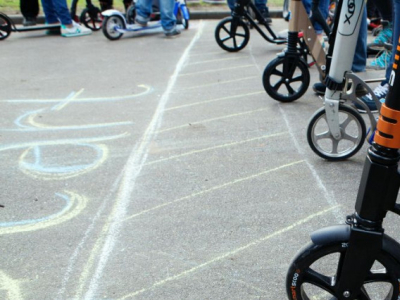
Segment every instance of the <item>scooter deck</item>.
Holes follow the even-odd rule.
[[[42,30],[57,29],[61,27],[61,25],[59,24],[55,24],[53,25],[42,25],[26,26],[22,27],[18,26],[19,27],[12,28],[12,31],[17,32],[31,31]]]
[[[117,31],[122,33],[127,32],[134,32],[147,30],[151,29],[155,29],[161,27],[161,22],[159,21],[155,21],[153,22],[149,22],[147,26],[143,26],[136,24],[128,24],[126,28],[118,28]]]

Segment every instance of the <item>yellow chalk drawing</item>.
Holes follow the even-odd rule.
[[[7,227],[0,227],[0,235],[10,234],[24,232],[34,231],[46,228],[53,226],[58,225],[72,219],[81,213],[85,208],[88,202],[87,198],[76,193],[68,191],[64,191],[69,197],[68,203],[62,214],[55,214],[54,217],[44,218],[37,222],[35,220],[31,220],[31,222],[22,223],[18,225]]]
[[[2,290],[6,291],[7,298],[4,300],[23,300],[22,295],[20,287],[20,281],[18,280],[13,279],[1,270],[0,271],[0,291]]]

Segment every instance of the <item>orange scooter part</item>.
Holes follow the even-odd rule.
[[[400,149],[400,111],[395,110],[388,108],[384,103],[381,107],[379,119],[377,126],[377,130],[374,139],[376,143],[384,147],[395,149]]]

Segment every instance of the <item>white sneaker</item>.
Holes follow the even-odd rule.
[[[73,21],[72,22],[73,27],[69,28],[64,25],[61,26],[61,36],[68,37],[72,37],[79,36],[88,35],[92,33],[92,30]]]

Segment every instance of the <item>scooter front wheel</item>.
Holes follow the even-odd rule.
[[[91,8],[87,8],[83,9],[80,18],[81,23],[85,25],[85,26],[93,31],[97,31],[101,29],[103,20],[100,9],[99,10],[96,6]]]
[[[9,19],[1,14],[0,15],[0,40],[6,39],[11,33],[11,23]]]
[[[186,9],[186,14],[189,15],[189,9],[187,7],[183,8],[179,7],[178,10],[176,18],[177,20],[177,24],[181,24],[184,28],[184,29],[188,29],[189,27],[189,19],[185,17],[185,12],[184,14],[183,9]]]
[[[236,52],[242,50],[247,44],[250,38],[250,33],[247,25],[239,18],[228,17],[222,20],[217,26],[215,30],[215,38],[218,45],[223,49],[229,52]]]
[[[119,16],[115,15],[113,16],[109,16],[105,17],[103,21],[102,28],[104,35],[110,40],[116,40],[122,37],[123,33],[119,32],[118,29],[123,29],[124,27],[124,22],[122,18]]]
[[[309,123],[307,131],[307,139],[311,148],[316,154],[325,159],[333,161],[342,160],[349,158],[359,151],[363,144],[366,136],[366,126],[364,121],[360,114],[352,108],[341,104],[338,111],[339,117],[339,126],[341,135],[341,139],[335,139],[331,133],[329,128],[325,109],[324,107],[318,110],[312,117]]]
[[[337,289],[340,282],[340,274],[344,258],[348,248],[348,244],[336,242],[325,245],[318,245],[310,243],[300,250],[291,263],[286,278],[286,287],[287,295],[290,300],[308,300],[312,299],[329,300],[343,299],[343,295],[339,295]],[[361,294],[352,299],[364,299],[397,300],[400,296],[399,288],[400,262],[395,259],[383,248],[376,259],[367,277],[361,290]]]
[[[268,94],[275,100],[283,102],[291,102],[301,97],[306,91],[310,82],[310,75],[307,64],[303,60],[298,57],[284,55],[284,56],[276,58],[267,65],[264,71],[262,80],[264,88]]]

